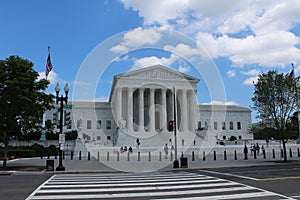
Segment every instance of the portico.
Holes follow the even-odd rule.
[[[174,119],[174,97],[173,93],[175,92],[176,96],[177,112],[178,123],[177,127],[180,132],[193,132],[196,128],[196,112],[197,108],[196,95],[196,86],[199,81],[199,79],[178,72],[166,67],[159,65],[115,76],[114,79],[110,100],[112,104],[113,114],[119,128],[127,132],[136,133],[154,132],[159,133],[167,131],[166,126],[168,121]]]

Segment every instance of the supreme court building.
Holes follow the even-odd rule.
[[[70,102],[68,107],[66,107],[66,112],[70,112],[72,123],[64,128],[65,131],[72,130],[79,130],[79,138],[83,139],[86,143],[91,143],[99,145],[118,146],[135,146],[138,138],[142,146],[162,146],[167,143],[174,140],[174,132],[167,129],[168,122],[173,120],[176,117],[177,136],[180,143],[185,141],[187,145],[191,143],[199,144],[206,138],[213,138],[214,143],[220,140],[228,140],[234,138],[241,140],[253,139],[253,135],[248,132],[251,125],[251,111],[247,108],[237,106],[215,105],[198,105],[196,97],[197,92],[197,85],[200,80],[196,78],[161,65],[157,65],[133,71],[123,74],[115,75],[112,86],[110,96],[108,102]],[[54,116],[58,116],[56,109],[46,112],[46,121],[55,123]]]

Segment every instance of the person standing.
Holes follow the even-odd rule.
[[[167,159],[168,153],[168,146],[169,145],[165,144],[164,149],[165,155],[165,159]]]
[[[244,146],[244,159],[247,160],[248,159],[248,155],[247,157],[248,153],[248,149],[246,143]]]

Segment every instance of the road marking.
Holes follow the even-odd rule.
[[[185,199],[189,200],[204,199],[224,199],[266,197],[279,197],[289,199],[285,196],[268,191],[243,184],[215,177],[186,172],[160,172],[155,173],[131,174],[96,174],[90,175],[88,174],[75,176],[77,175],[58,174],[51,177],[35,190],[26,200],[41,199],[91,199],[132,198],[139,198],[154,199],[158,198],[169,199]]]
[[[259,179],[251,177],[239,175],[228,173],[217,172],[213,171],[205,170],[198,170],[201,172],[205,172],[215,174],[230,176],[232,176],[245,179],[257,181],[259,181],[262,179]]]
[[[263,178],[259,180],[266,181],[281,180],[296,179],[300,179],[300,176],[289,176],[287,177],[281,177],[267,178]]]

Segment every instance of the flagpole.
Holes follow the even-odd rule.
[[[45,129],[45,125],[46,117],[45,113],[44,111],[43,116],[42,127],[44,127]],[[49,58],[50,54],[50,46],[48,46],[48,55],[47,60]],[[46,79],[47,81],[47,78],[48,74],[45,71]],[[46,88],[44,91],[45,93]],[[47,70],[46,68],[46,70],[47,72]],[[48,60],[47,61],[48,63]],[[47,68],[47,65],[46,67]]]
[[[49,58],[50,54],[50,46],[48,46],[48,57],[46,58]],[[45,73],[46,77],[46,81],[47,80],[47,76],[48,76],[47,72]],[[47,62],[48,62],[48,61],[47,60]],[[47,66],[46,65],[46,67],[47,67]]]

